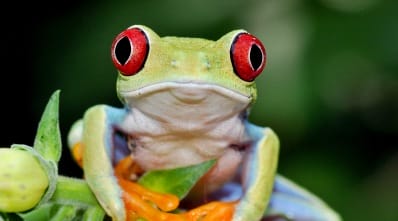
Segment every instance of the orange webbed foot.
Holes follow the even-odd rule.
[[[135,220],[139,217],[144,218],[149,221],[224,221],[230,221],[232,218],[236,203],[234,202],[212,202],[198,207],[183,213],[175,214],[170,212],[178,208],[179,200],[175,195],[156,193],[148,190],[133,182],[122,179],[118,180],[124,192],[123,197],[127,213],[128,221]]]
[[[156,220],[172,221],[185,220],[175,214],[169,213],[166,213],[175,210],[178,206],[180,201],[176,196],[169,194],[158,193],[147,189],[132,181],[137,179],[137,177],[143,173],[142,169],[134,163],[134,159],[130,156],[121,160],[115,167],[115,174],[123,191],[123,201],[124,201],[127,213],[128,221],[133,220],[139,217],[145,218],[149,221]]]
[[[176,214],[167,213],[177,208],[179,204],[179,200],[176,196],[169,194],[163,194],[150,191],[133,182],[120,178],[119,183],[124,192],[123,193],[123,199],[126,208],[128,220],[134,220],[134,218],[140,217],[144,218],[149,221],[182,221],[186,219]]]
[[[197,220],[206,221],[228,221],[232,220],[232,217],[235,209],[236,203],[237,202],[226,202],[214,201],[216,202],[211,202],[193,209],[186,212],[185,216],[191,221],[199,221]]]
[[[115,174],[123,191],[123,200],[125,204],[127,217],[127,221],[137,220],[139,217],[144,218],[149,221],[231,221],[235,208],[237,202],[211,202],[206,204],[182,213],[173,213],[171,212],[178,208],[180,201],[178,197],[170,194],[158,193],[147,189],[132,181],[132,178],[137,174],[142,174],[143,171],[136,165],[134,163],[132,157],[126,157],[125,159],[121,160],[115,168]]]

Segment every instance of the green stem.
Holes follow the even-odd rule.
[[[51,221],[69,221],[73,220],[74,217],[77,211],[77,208],[71,205],[68,205],[60,207],[51,219]]]
[[[52,195],[51,201],[58,203],[65,204],[69,204],[73,203],[74,205],[83,206],[89,206],[100,207],[94,195],[87,184],[84,180],[62,176],[58,176],[57,185],[56,191],[55,191],[53,197]]]
[[[105,215],[105,211],[100,208],[96,207],[90,207],[85,213],[83,217],[82,221],[96,221],[103,220]]]
[[[63,176],[57,176],[57,182],[56,189],[50,200],[28,212],[17,214],[25,221],[39,221],[43,220],[60,221],[70,221],[74,220],[93,221],[100,221],[104,220],[105,212],[101,207],[85,181],[81,179],[71,178]]]

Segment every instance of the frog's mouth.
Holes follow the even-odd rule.
[[[240,114],[246,110],[252,101],[252,97],[244,95],[235,91],[217,85],[192,82],[164,82],[155,84],[131,91],[120,91],[120,94],[125,104],[132,109],[137,109],[146,114],[160,120],[169,122],[184,119],[188,119],[191,121],[202,122],[222,120],[228,117]]]
[[[150,85],[136,90],[128,91],[121,91],[121,95],[125,98],[125,102],[128,104],[130,99],[138,98],[151,95],[149,94],[160,93],[167,91],[171,93],[174,97],[183,102],[190,103],[195,103],[199,102],[204,99],[212,93],[216,93],[222,95],[228,99],[233,100],[239,103],[249,103],[253,100],[251,96],[247,96],[232,90],[214,84],[210,84],[190,82],[164,82]]]

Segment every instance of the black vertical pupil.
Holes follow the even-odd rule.
[[[263,58],[263,55],[261,49],[255,44],[254,43],[251,47],[250,52],[250,61],[252,66],[254,70],[256,70],[261,66]]]
[[[130,42],[128,38],[126,36],[119,40],[120,41],[116,44],[115,51],[115,55],[118,61],[123,65],[125,64],[130,56],[131,51]]]

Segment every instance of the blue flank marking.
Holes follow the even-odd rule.
[[[246,121],[245,126],[249,135],[252,139],[253,143],[249,151],[249,157],[247,160],[247,164],[245,170],[249,170],[246,172],[247,176],[245,181],[246,185],[246,186],[244,190],[245,191],[249,190],[251,186],[252,187],[256,177],[258,176],[258,166],[259,162],[257,157],[259,153],[259,143],[264,137],[264,128],[251,124],[247,122]]]
[[[116,127],[122,123],[125,118],[127,114],[127,109],[123,108],[117,108],[109,106],[105,106],[104,110],[105,112],[106,117],[105,121],[104,142],[104,146],[107,154],[110,158],[111,161],[115,150],[114,147],[114,137],[115,127]]]

